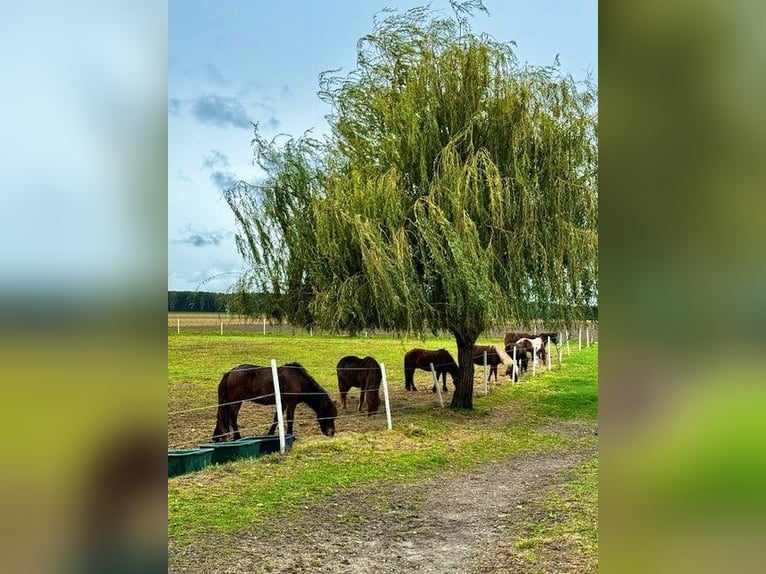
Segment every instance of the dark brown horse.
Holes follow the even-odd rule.
[[[243,402],[250,401],[264,405],[276,405],[271,367],[243,364],[225,373],[218,387],[218,400],[217,421],[213,436],[215,442],[225,441],[229,435],[233,434],[233,441],[241,438],[237,421],[237,417]],[[335,432],[335,425],[334,421],[337,416],[337,408],[327,392],[317,383],[299,363],[290,363],[278,368],[277,374],[281,397],[282,406],[286,410],[287,434],[293,434],[294,413],[297,405],[302,402],[306,404],[315,411],[321,431],[328,436],[333,436]],[[276,429],[278,417],[275,412],[274,421],[267,433],[272,436]]]
[[[515,353],[517,365],[520,372],[526,372],[528,369],[528,357],[527,353],[533,351],[530,345],[528,349],[524,341],[516,344],[507,344],[505,347],[505,352],[512,357],[514,356],[514,348],[516,349],[516,353]]]
[[[430,372],[430,364],[433,363],[437,382],[440,376],[442,377],[443,390],[447,392],[446,377],[447,373],[451,374],[453,379],[453,385],[458,376],[458,366],[451,355],[446,349],[430,350],[416,348],[407,352],[404,357],[405,388],[408,392],[417,390],[414,384],[414,370],[421,369]],[[434,383],[432,392],[436,393],[436,386]]]
[[[382,379],[381,367],[376,360],[369,356],[362,358],[355,356],[345,356],[339,360],[336,368],[341,401],[344,411],[347,407],[346,400],[347,394],[352,387],[360,388],[360,394],[358,412],[362,411],[363,404],[367,404],[368,416],[372,416],[378,409],[380,405],[379,389]]]
[[[473,363],[477,365],[484,365],[484,354],[486,351],[487,364],[490,368],[489,375],[487,381],[491,380],[493,372],[497,383],[497,368],[499,364],[503,364],[507,366],[505,374],[511,377],[513,381],[518,381],[518,369],[514,374],[513,365],[513,359],[504,351],[502,346],[498,345],[491,345],[483,346],[475,345],[473,349]]]

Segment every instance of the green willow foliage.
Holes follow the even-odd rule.
[[[322,74],[320,97],[331,105],[331,136],[321,143],[305,135],[282,144],[255,136],[256,161],[269,175],[260,189],[241,185],[226,194],[239,223],[238,246],[265,288],[288,296],[287,314],[290,319],[345,331],[379,327],[421,333],[445,328],[457,337],[461,373],[452,406],[471,407],[473,371],[469,351],[480,333],[493,324],[544,319],[550,324],[563,325],[580,318],[597,296],[597,138],[594,87],[560,75],[557,67],[520,67],[510,46],[470,31],[467,16],[484,5],[477,1],[453,5],[454,17],[446,18],[422,7],[401,14],[388,12],[358,44],[357,69],[346,76]]]

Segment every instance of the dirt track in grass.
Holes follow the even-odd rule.
[[[514,543],[529,523],[549,520],[543,509],[545,499],[565,488],[575,467],[597,456],[597,437],[593,435],[595,423],[559,423],[549,430],[575,437],[591,437],[580,450],[527,453],[460,471],[448,471],[420,482],[403,486],[381,478],[377,483],[347,490],[317,504],[306,506],[298,516],[280,518],[270,523],[268,529],[249,530],[198,540],[186,547],[169,547],[169,571],[191,573],[303,573],[418,573],[439,574],[468,572],[485,574],[507,572],[594,572],[598,569],[596,553],[583,553],[565,540],[549,540],[552,551],[542,549],[532,561]]]

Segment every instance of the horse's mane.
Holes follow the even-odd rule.
[[[314,388],[317,391],[324,393],[327,393],[312,376],[308,372],[300,363],[296,362],[291,362],[283,365],[283,367],[296,369],[301,372]]]

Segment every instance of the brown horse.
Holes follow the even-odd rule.
[[[473,363],[477,365],[484,365],[484,352],[486,352],[487,364],[490,368],[489,375],[487,381],[491,380],[493,372],[497,383],[497,368],[500,363],[506,365],[506,376],[511,376],[514,382],[518,380],[518,368],[514,372],[513,365],[513,358],[507,354],[500,345],[491,345],[483,346],[475,345],[473,349]]]
[[[443,390],[447,392],[446,377],[447,373],[451,374],[454,385],[458,375],[458,366],[451,355],[446,349],[430,350],[416,348],[407,352],[404,357],[405,390],[410,391],[415,391],[417,390],[414,384],[414,370],[419,369],[430,371],[430,364],[433,363],[437,382],[440,376],[442,377]],[[437,389],[435,383],[431,391],[435,393]]]
[[[271,367],[243,364],[225,373],[218,386],[218,400],[217,421],[213,436],[215,442],[225,441],[228,435],[233,434],[234,441],[241,438],[237,421],[237,417],[243,402],[250,401],[264,405],[276,405]],[[314,410],[322,433],[332,437],[336,431],[334,421],[337,416],[337,408],[327,392],[317,383],[299,363],[290,363],[278,368],[277,374],[283,408],[286,410],[287,434],[293,434],[294,413],[297,405],[302,402]],[[272,436],[276,429],[278,417],[275,412],[274,421],[267,433]]]
[[[527,338],[531,339],[537,336],[537,335],[531,333],[523,332],[507,332],[504,337],[504,341],[505,345],[511,345],[515,344],[518,340],[523,338]]]
[[[366,401],[368,416],[372,416],[378,409],[380,405],[379,389],[382,379],[381,367],[376,360],[369,356],[362,359],[356,356],[345,356],[339,360],[336,368],[341,401],[344,411],[347,407],[346,400],[347,394],[352,387],[360,388],[360,394],[358,412],[362,411],[363,405]]]

